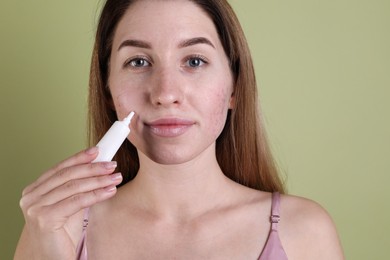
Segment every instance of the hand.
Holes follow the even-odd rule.
[[[76,247],[81,234],[83,211],[84,209],[113,196],[116,192],[116,186],[122,181],[122,177],[120,173],[113,173],[116,167],[116,162],[111,162],[91,163],[96,157],[98,153],[98,149],[95,147],[83,151],[65,160],[46,172],[34,182],[24,189],[20,203],[24,216],[26,224],[15,255],[16,260],[20,254],[35,259],[75,259]]]

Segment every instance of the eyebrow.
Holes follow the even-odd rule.
[[[194,38],[188,39],[181,42],[178,46],[181,48],[192,46],[198,44],[206,44],[214,48],[216,48],[215,47],[210,40],[204,37],[196,37]]]
[[[183,48],[191,46],[198,44],[206,44],[214,48],[215,48],[211,41],[204,37],[197,37],[193,38],[187,39],[179,43],[178,48]],[[119,45],[118,52],[121,48],[126,47],[136,47],[140,48],[151,49],[151,44],[147,42],[139,40],[129,39],[124,41]]]
[[[151,44],[147,42],[139,40],[124,40],[120,45],[118,49],[118,52],[121,48],[126,47],[135,47],[142,48],[151,49]]]

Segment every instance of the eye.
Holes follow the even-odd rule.
[[[193,68],[195,68],[203,66],[203,65],[208,63],[204,57],[202,56],[191,56],[193,57],[189,57],[186,61],[186,66]]]
[[[141,68],[150,66],[151,64],[148,60],[142,57],[135,57],[137,58],[132,58],[126,61],[124,65],[124,67],[128,67]]]

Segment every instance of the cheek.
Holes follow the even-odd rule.
[[[212,92],[209,93],[207,102],[211,105],[208,107],[209,119],[209,124],[211,132],[218,132],[218,134],[221,132],[226,122],[227,114],[230,106],[230,102],[232,91],[231,93],[231,88],[227,88],[226,86],[230,86],[231,82],[223,82],[221,88],[217,88]]]
[[[113,100],[114,108],[118,117],[118,118],[122,118],[128,115],[129,112],[135,110],[136,104],[134,104],[135,100],[133,100],[133,95],[128,91],[122,90],[124,91],[112,91],[112,96]]]
[[[110,70],[109,86],[112,98],[113,105],[116,112],[118,118],[122,118],[125,116],[127,116],[130,111],[136,111],[137,106],[136,102],[139,101],[139,97],[138,93],[137,84],[134,84],[134,80],[133,80],[127,75],[122,72],[117,68]]]

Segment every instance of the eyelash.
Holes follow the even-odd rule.
[[[130,67],[134,69],[140,69],[151,66],[153,64],[144,56],[135,56],[125,61],[124,65],[122,66],[125,68]],[[187,67],[195,69],[205,65],[209,63],[206,57],[202,56],[204,55],[195,54],[187,57],[184,59],[185,65],[185,67]],[[192,60],[200,60],[201,64],[197,66],[192,66],[188,63]],[[139,66],[134,64],[134,62],[139,62],[142,61],[147,63],[147,65],[145,66],[143,65]]]

